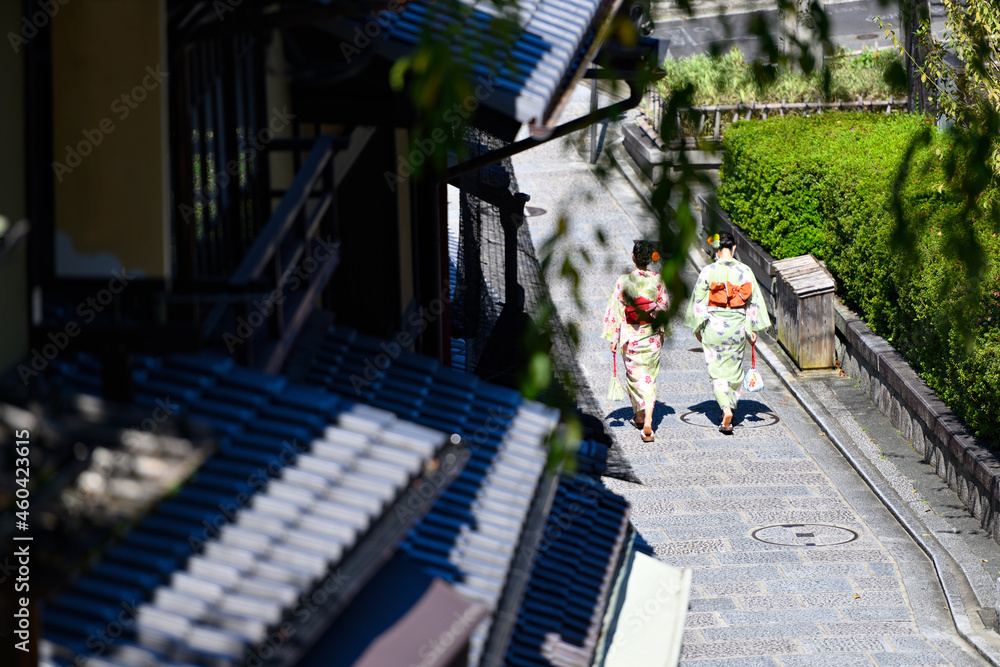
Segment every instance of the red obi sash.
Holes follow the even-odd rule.
[[[751,297],[752,289],[752,285],[749,281],[737,286],[730,282],[726,281],[725,283],[715,282],[710,283],[709,306],[727,308],[740,308],[744,307]]]
[[[625,319],[628,324],[635,325],[649,323],[653,321],[651,312],[655,307],[655,302],[642,297],[637,297],[634,305],[625,304]]]

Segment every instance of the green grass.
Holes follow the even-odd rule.
[[[800,102],[822,99],[829,101],[851,101],[861,97],[866,100],[885,100],[891,95],[898,97],[906,91],[886,83],[886,72],[892,64],[899,62],[898,54],[890,50],[877,51],[868,49],[859,54],[840,53],[827,59],[827,69],[830,81],[829,96],[824,94],[824,72],[816,72],[806,75],[799,71],[783,70],[771,71],[774,79],[766,84],[760,83],[755,73],[761,67],[747,63],[738,48],[734,47],[729,53],[718,57],[697,55],[686,58],[666,60],[663,67],[667,75],[656,85],[665,100],[673,91],[681,89],[690,83],[694,88],[692,104],[696,106],[723,105],[739,103]]]

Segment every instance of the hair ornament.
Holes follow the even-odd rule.
[[[714,234],[707,239],[708,244],[714,249],[717,250],[720,248],[720,234]]]
[[[653,251],[651,257],[652,261],[657,261],[661,258],[660,257],[659,253],[657,251]]]

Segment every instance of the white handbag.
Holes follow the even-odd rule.
[[[752,360],[751,369],[746,372],[743,384],[745,390],[749,392],[757,392],[764,389],[764,385],[762,377],[755,367],[755,345],[752,343]]]

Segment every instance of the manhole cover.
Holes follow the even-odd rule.
[[[530,206],[526,206],[524,210],[525,217],[534,217],[543,215],[547,213],[547,210],[543,208]]]
[[[738,407],[735,411],[732,423],[736,428],[753,428],[772,425],[780,421],[778,416],[768,411],[744,410]],[[722,410],[716,406],[705,411],[689,411],[681,414],[678,418],[684,423],[695,426],[717,429],[723,418]]]
[[[699,346],[694,346],[696,347],[692,347],[686,348],[686,351],[694,353],[699,353],[699,354],[703,353],[703,347]]]
[[[750,534],[753,539],[769,544],[787,546],[831,546],[845,544],[856,540],[859,536],[857,532],[844,527],[820,524],[785,524],[764,527],[756,529]]]

